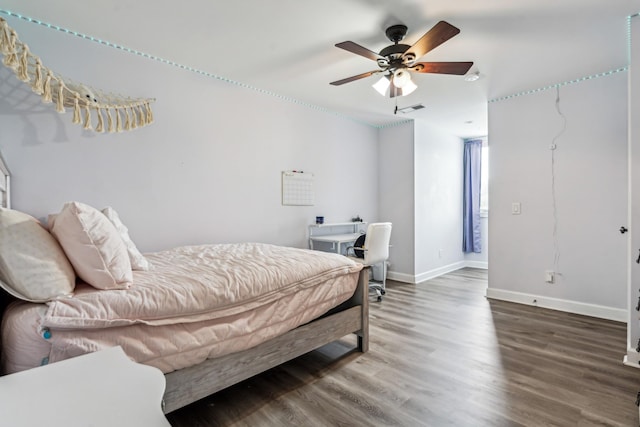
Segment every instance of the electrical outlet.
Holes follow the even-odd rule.
[[[553,271],[549,271],[549,270],[545,272],[545,281],[550,284],[556,283],[555,282],[555,272]]]
[[[443,249],[439,249],[438,252],[438,257],[441,258],[443,257]]]

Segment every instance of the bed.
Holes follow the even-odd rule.
[[[10,276],[11,257],[0,252],[0,283],[7,292],[1,292],[2,321],[0,349],[3,373],[11,373],[117,345],[133,360],[162,370],[167,380],[162,409],[167,413],[347,335],[357,335],[357,351],[368,351],[368,272],[361,265],[339,255],[258,243],[187,246],[141,255],[148,268],[136,268],[134,258],[126,257],[130,271],[114,269],[118,259],[109,257],[109,281],[102,267],[84,270],[92,261],[83,258],[89,250],[84,245],[79,258],[70,245],[62,224],[66,224],[69,209],[92,212],[90,207],[74,202],[49,219],[49,230],[25,220],[29,227],[55,240],[72,266],[74,283],[72,288],[51,288],[35,286],[40,268],[31,269],[23,282]],[[0,212],[0,239],[7,239],[7,218],[23,219],[26,214],[3,208]],[[9,206],[7,168],[2,164],[5,185],[1,187],[3,206]],[[48,246],[37,259],[57,253]],[[60,276],[69,276],[69,270],[59,269]],[[57,275],[47,272],[46,280]],[[20,252],[19,242],[13,252]]]

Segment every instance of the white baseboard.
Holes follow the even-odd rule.
[[[487,298],[552,309],[577,314],[621,322],[626,323],[628,316],[627,310],[592,304],[554,298],[499,289],[491,288],[487,288],[486,293]]]
[[[484,261],[472,261],[466,260],[468,261],[464,261],[464,267],[475,268],[488,270],[488,262]]]
[[[465,261],[462,261],[451,264],[428,271],[415,276],[415,283],[418,283],[435,278],[437,277],[451,272],[465,267]]]
[[[388,271],[387,276],[388,279],[399,281],[406,283],[416,284],[424,281],[429,280],[465,267],[471,267],[466,260],[454,263],[416,275],[410,275],[410,274]],[[475,267],[479,269],[483,267]]]
[[[415,276],[403,273],[394,272],[392,271],[388,271],[387,274],[387,279],[398,281],[406,283],[415,284]]]
[[[537,295],[492,288],[487,288],[486,293],[487,298],[552,309],[571,313],[599,318],[626,323],[628,320],[628,314],[627,310],[592,304]],[[488,263],[479,261],[462,261],[435,269],[416,275],[388,271],[387,278],[405,283],[416,284],[448,273],[465,267],[485,269],[488,269]],[[635,363],[635,360],[630,363]]]
[[[626,354],[623,359],[623,364],[627,366],[630,366],[636,368],[640,368],[640,356],[638,352],[633,348],[629,348],[627,352],[627,356]]]

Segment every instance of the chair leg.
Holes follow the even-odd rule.
[[[383,276],[381,281],[369,282],[369,288],[375,290],[378,302],[382,301],[382,296],[386,295],[386,262],[383,262],[382,271]]]
[[[371,290],[375,291],[375,296],[376,294],[377,301],[381,301],[381,297],[380,286],[377,282],[373,276],[373,270],[371,265],[371,267],[369,281],[368,285],[370,292]]]

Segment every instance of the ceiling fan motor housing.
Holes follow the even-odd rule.
[[[389,57],[389,59],[397,59],[401,57],[410,47],[409,45],[401,44],[394,44],[384,48],[380,51],[380,55],[385,57]]]
[[[397,44],[399,41],[403,40],[407,33],[408,27],[399,23],[398,25],[394,25],[387,28],[385,32],[387,37],[393,42]]]
[[[405,56],[405,53],[411,46],[403,44],[395,44],[386,47],[380,51],[379,55],[385,58],[378,59],[378,65],[382,68],[392,68],[390,69],[404,68],[415,62],[415,55],[409,54]]]
[[[383,59],[378,59],[378,64],[381,68],[393,71],[400,68],[404,68],[412,63],[415,59],[415,55],[407,55],[403,57],[404,54],[411,46],[404,44],[399,44],[400,41],[404,39],[408,31],[408,27],[401,24],[400,24],[387,27],[385,34],[394,44],[386,47],[380,51],[379,55],[385,58]]]

